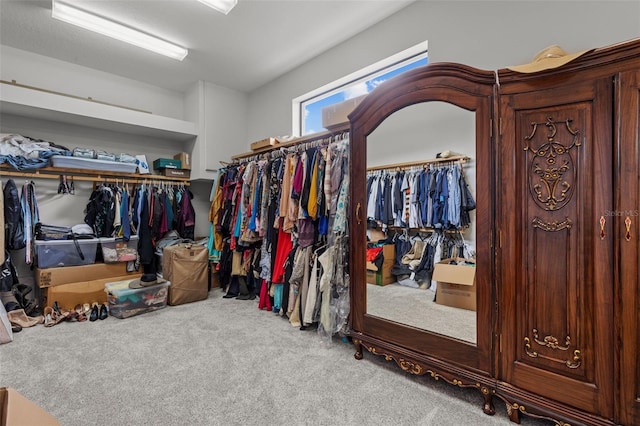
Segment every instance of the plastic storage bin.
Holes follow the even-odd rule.
[[[109,263],[126,262],[136,260],[137,256],[138,240],[138,235],[132,235],[128,241],[125,241],[121,238],[99,238],[99,240],[102,252],[104,263]]]
[[[52,166],[56,167],[69,168],[86,169],[102,171],[120,172],[129,173],[135,173],[136,171],[137,165],[135,164],[112,161],[66,156],[55,155],[51,157]]]
[[[170,282],[168,281],[141,288],[133,289],[129,288],[129,284],[133,279],[122,280],[105,284],[105,289],[110,315],[122,319],[148,312],[164,308],[167,304],[167,300]]]
[[[96,237],[91,239],[61,240],[35,240],[35,246],[37,261],[38,268],[46,268],[70,266],[86,265],[95,263],[96,252],[99,240]]]

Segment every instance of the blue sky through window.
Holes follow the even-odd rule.
[[[369,93],[376,87],[383,82],[391,78],[409,70],[420,66],[427,65],[429,59],[425,57],[395,69],[362,82],[354,83],[346,87],[341,91],[313,102],[303,104],[303,135],[319,132],[324,130],[322,123],[322,108]]]

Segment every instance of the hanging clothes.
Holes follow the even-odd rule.
[[[367,216],[369,221],[375,221],[383,228],[390,226],[409,228],[461,229],[469,225],[469,211],[475,209],[475,203],[466,183],[461,165],[439,166],[435,169],[427,168],[420,170],[398,171],[394,172],[378,171],[369,172],[367,176]]]
[[[154,256],[155,258],[154,251],[155,249],[151,234],[151,228],[149,225],[150,214],[148,196],[148,191],[143,187],[140,188],[140,216],[138,250],[141,265],[150,265],[155,261]]]
[[[333,303],[330,290],[334,284],[330,281],[324,282],[327,292],[323,299],[319,287],[321,276],[325,270],[337,270],[338,259],[331,259],[332,265],[320,265],[319,261],[311,262],[313,251],[318,244],[345,245],[341,253],[346,253],[348,241],[346,237],[349,187],[348,170],[348,137],[342,135],[300,146],[272,152],[270,158],[254,159],[238,164],[231,164],[221,171],[209,214],[214,240],[218,232],[222,237],[229,236],[229,248],[232,252],[236,247],[260,243],[260,249],[255,251],[256,273],[259,277],[260,297],[259,308],[276,310],[289,318],[291,323],[305,330],[310,325],[319,322],[323,302],[326,310]],[[346,330],[347,317],[342,317],[340,329]],[[219,262],[227,261],[223,251]],[[345,283],[344,278],[335,282]],[[339,261],[347,261],[344,255]]]
[[[33,242],[35,225],[40,221],[37,201],[35,191],[35,185],[33,181],[31,181],[24,184],[22,190],[21,205],[24,222],[24,228],[25,258],[25,263],[30,265],[35,261],[34,253],[34,246]]]
[[[6,257],[6,249],[5,230],[5,226],[4,203],[4,191],[0,191],[0,264],[4,264]],[[0,179],[0,188],[2,188],[2,183]]]
[[[195,210],[191,202],[193,195],[190,190],[185,188],[182,193],[180,208],[179,212],[177,230],[182,238],[194,240],[195,236],[194,237],[196,215]]]

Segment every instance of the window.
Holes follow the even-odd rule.
[[[427,45],[426,41],[401,52],[312,91],[293,100],[293,134],[302,136],[323,131],[322,120],[322,109],[328,106],[369,93],[382,82],[411,69],[428,64]]]

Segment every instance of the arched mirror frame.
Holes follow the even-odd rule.
[[[485,412],[492,413],[491,397],[494,387],[493,373],[496,367],[492,349],[498,340],[494,332],[496,317],[494,278],[494,207],[493,194],[496,187],[493,156],[493,116],[496,85],[494,73],[458,64],[448,63],[436,63],[412,70],[382,84],[369,94],[349,116],[351,136],[350,153],[350,236],[351,335],[356,347],[356,358],[361,360],[363,347],[370,352],[394,360],[404,371],[420,375],[428,373],[435,378],[440,378],[459,386],[477,387],[485,396]],[[475,113],[476,151],[476,242],[477,268],[476,272],[477,314],[477,345],[429,331],[401,324],[367,314],[365,262],[366,238],[366,195],[364,190],[366,178],[367,137],[388,117],[395,112],[418,102],[446,102]]]

